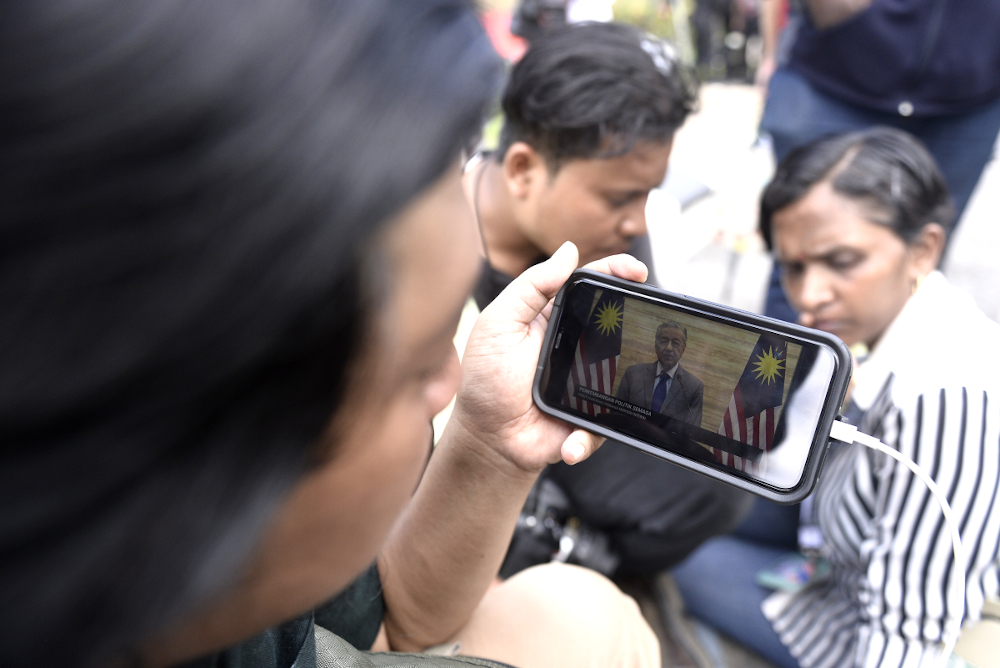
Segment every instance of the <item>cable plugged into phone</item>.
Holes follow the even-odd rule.
[[[959,529],[959,524],[945,495],[937,484],[925,470],[906,455],[886,445],[876,438],[859,431],[856,427],[838,419],[831,426],[830,438],[848,444],[857,443],[885,454],[905,466],[918,478],[923,482],[939,505],[951,536],[954,555],[954,571],[956,575],[956,582],[960,585],[961,599],[959,606],[960,613],[957,618],[949,616],[946,620],[943,635],[943,644],[940,666],[946,666],[954,649],[961,631],[961,621],[965,613],[966,571],[966,560]]]
[[[582,269],[572,274],[555,299],[533,382],[532,397],[539,410],[552,417],[778,503],[796,503],[807,497],[815,486],[828,449],[830,425],[843,403],[851,377],[852,357],[844,342],[830,334]],[[722,415],[708,408],[723,406]],[[660,379],[665,370],[671,380]]]

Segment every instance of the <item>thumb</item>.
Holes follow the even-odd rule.
[[[590,456],[604,443],[605,439],[583,430],[576,430],[569,435],[562,445],[561,450],[562,459],[567,464],[572,465],[582,461]]]
[[[543,310],[577,267],[579,256],[576,246],[571,242],[567,241],[547,260],[528,269],[515,279],[493,302],[487,309],[503,310],[511,316],[514,322],[525,325],[531,323]]]

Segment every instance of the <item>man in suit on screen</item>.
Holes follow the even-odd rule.
[[[632,365],[626,369],[616,394],[617,398],[664,415],[681,420],[697,427],[701,426],[704,387],[702,381],[681,366],[680,361],[685,351],[688,336],[686,328],[675,320],[659,324],[655,333],[654,346],[657,358],[656,362]]]

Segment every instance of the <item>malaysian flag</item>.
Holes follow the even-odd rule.
[[[599,297],[582,333],[576,351],[572,368],[567,380],[567,395],[563,400],[572,408],[594,416],[609,410],[577,397],[577,388],[585,387],[605,395],[611,396],[622,345],[622,326],[624,310],[624,296],[614,292],[605,291]]]
[[[773,334],[761,334],[750,355],[743,372],[734,390],[728,407],[723,417],[718,433],[736,441],[759,448],[763,454],[754,462],[717,449],[713,449],[717,459],[723,464],[746,472],[763,473],[766,465],[766,452],[772,447],[779,410],[783,400],[786,368],[787,346],[785,341]]]

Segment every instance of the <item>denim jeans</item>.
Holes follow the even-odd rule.
[[[696,618],[724,633],[755,652],[778,668],[800,668],[797,660],[791,655],[761,611],[761,603],[773,592],[756,584],[755,577],[759,571],[773,565],[796,546],[795,537],[798,520],[798,506],[780,506],[758,498],[749,518],[731,535],[708,540],[671,572],[684,601],[687,611]]]

